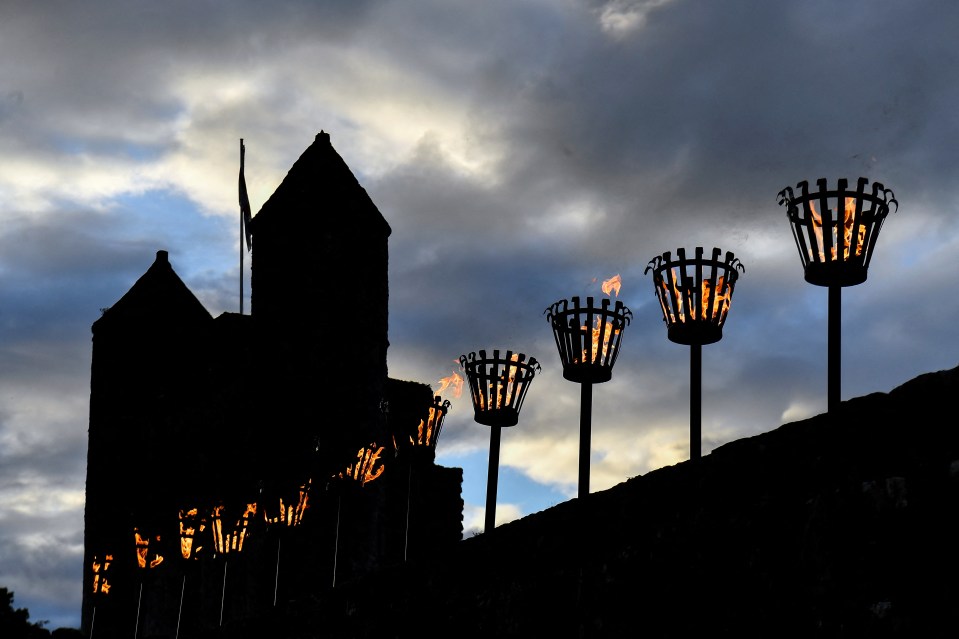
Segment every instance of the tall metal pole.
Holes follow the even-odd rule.
[[[591,547],[589,540],[590,523],[592,519],[587,509],[590,505],[588,500],[590,481],[592,382],[581,382],[580,440],[579,445],[579,482],[578,486],[579,514],[577,529],[578,539],[577,545],[579,549],[576,601],[574,619],[577,629],[577,636],[586,637],[586,623],[583,602],[585,583],[585,573],[587,549]]]
[[[134,639],[138,636],[139,621],[142,599],[143,582],[141,581],[139,589],[138,602],[135,630],[134,635]]]
[[[579,447],[579,475],[578,496],[582,501],[589,495],[590,483],[591,424],[592,388],[591,382],[583,382],[581,386],[580,440]]]
[[[501,432],[501,426],[491,426],[490,448],[487,493],[484,532],[492,532],[495,527],[495,518],[498,477],[498,468],[500,452]]]
[[[408,557],[408,549],[409,527],[410,516],[411,496],[412,463],[412,459],[410,462],[408,476],[408,486],[407,495],[406,514],[404,548],[404,562],[406,562]]]
[[[702,344],[691,344],[690,349],[690,459],[701,459],[701,443],[702,393]]]
[[[282,537],[278,537],[278,543],[276,563],[275,577],[274,596],[273,606],[275,607],[277,603],[278,593],[278,581],[279,575],[280,557],[281,545]]]
[[[337,516],[336,520],[335,543],[334,552],[333,575],[332,585],[335,587],[336,581],[336,575],[338,556],[338,544],[340,529],[340,522],[342,499],[342,492],[338,495]]]
[[[219,624],[221,627],[223,623],[224,610],[225,602],[225,594],[227,573],[228,565],[228,560],[224,562],[223,580],[221,596],[221,606]]]
[[[841,401],[841,293],[842,287],[838,284],[830,284],[828,298],[828,344],[827,348],[828,352],[827,374],[828,378],[827,401],[827,408],[829,413],[834,413],[838,408]]]
[[[182,613],[182,608],[185,589],[186,574],[184,574],[181,587],[181,595],[179,605],[175,638],[178,639],[181,621]]]

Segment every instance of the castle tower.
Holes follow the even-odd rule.
[[[85,516],[85,541],[82,627],[88,632],[94,605],[100,606],[97,631],[108,634],[111,627],[133,627],[136,594],[130,585],[135,579],[134,527],[150,537],[161,533],[160,512],[175,512],[175,499],[182,486],[174,469],[182,469],[184,479],[197,464],[190,454],[196,449],[182,443],[196,440],[195,417],[190,409],[203,401],[205,366],[204,345],[215,321],[174,272],[165,251],[158,251],[155,262],[127,293],[92,324],[93,344]],[[108,571],[99,574],[111,584],[125,586],[94,596],[93,562],[98,561],[102,572],[107,554],[112,556]]]
[[[262,447],[280,458],[279,472],[304,463],[289,456],[292,451],[319,450],[320,475],[344,469],[355,457],[358,448],[372,443],[387,445],[380,407],[387,375],[388,319],[388,238],[392,229],[334,148],[327,133],[321,132],[291,168],[287,176],[253,219],[252,312],[257,335],[257,387],[262,394],[271,432]]]

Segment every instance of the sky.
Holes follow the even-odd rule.
[[[633,313],[611,381],[593,388],[591,486],[594,492],[689,457],[689,348],[669,342],[646,264],[662,252],[699,246],[733,251],[743,265],[721,341],[703,348],[703,451],[826,411],[827,289],[807,284],[778,191],[806,180],[868,177],[891,188],[900,204],[883,225],[866,282],[842,292],[842,397],[885,392],[920,374],[958,365],[959,199],[952,191],[959,168],[959,4],[949,0],[725,0],[459,0],[222,2],[111,0],[92,2],[4,0],[0,6],[0,580],[47,627],[79,626],[84,492],[92,323],[147,270],[159,249],[168,250],[174,269],[213,315],[239,309],[238,139],[246,140],[246,180],[255,213],[322,129],[390,223],[390,376],[432,384],[456,371],[460,354],[494,348],[519,350],[541,361],[516,427],[503,430],[497,520],[502,522],[545,509],[576,495],[580,387],[565,380],[544,309],[573,295],[602,297],[600,282],[620,273],[621,299]],[[483,528],[489,430],[476,423],[467,396],[455,398],[438,445],[438,463],[463,468],[466,535]]]

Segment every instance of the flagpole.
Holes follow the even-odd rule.
[[[240,200],[240,222],[239,245],[240,260],[239,289],[239,312],[242,316],[244,309],[244,255],[243,257],[244,248],[243,244],[245,231],[244,224],[244,214],[242,196],[242,191],[241,189]],[[245,149],[242,137],[240,140],[240,177],[241,183],[245,181],[244,174],[244,163]],[[245,183],[240,188],[244,190]]]

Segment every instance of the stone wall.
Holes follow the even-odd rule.
[[[951,408],[959,387],[959,369],[922,375],[887,394],[875,394],[843,402],[836,416],[821,415],[723,446],[701,459],[657,470],[591,496],[585,503],[573,500],[457,544],[449,552],[387,568],[367,578],[316,591],[312,597],[282,602],[272,612],[239,628],[224,628],[219,636],[370,638],[441,636],[536,637],[664,637],[717,636],[952,637],[959,624],[956,541],[959,537],[959,432]]]

